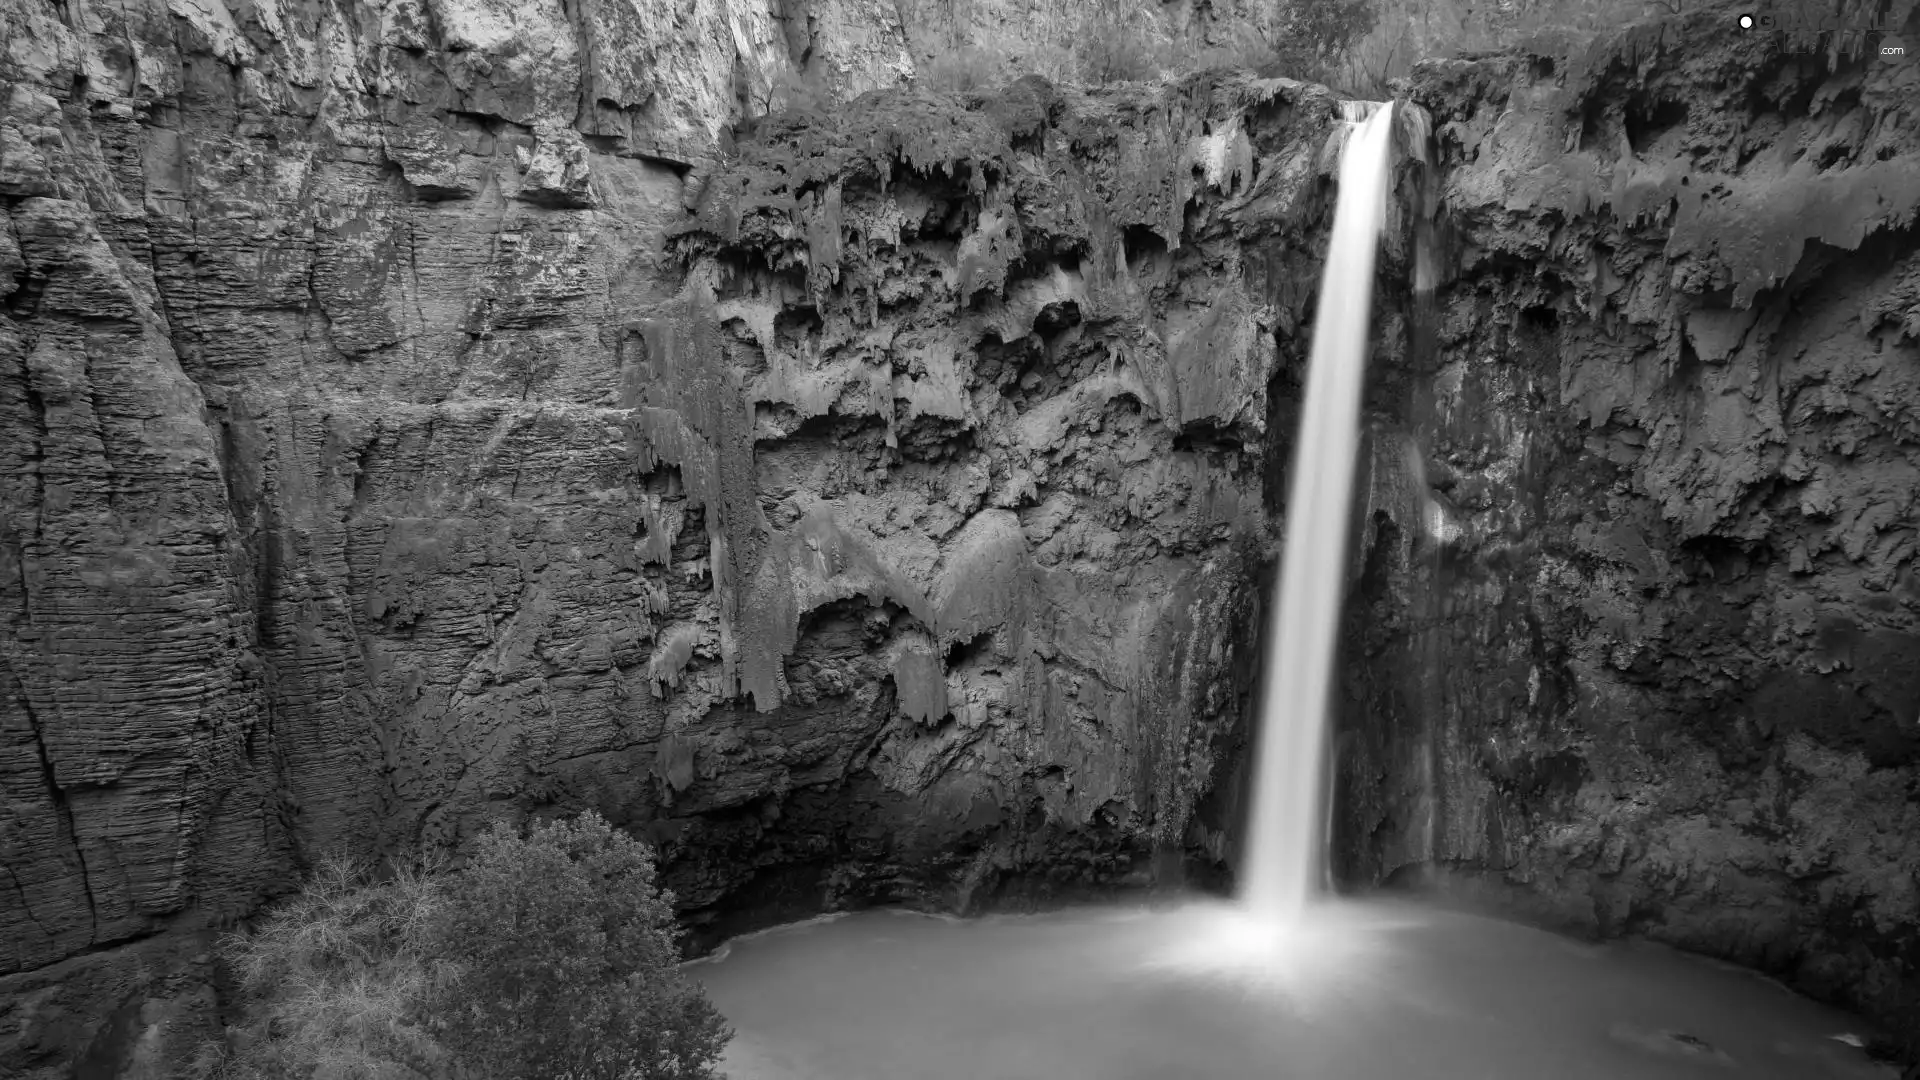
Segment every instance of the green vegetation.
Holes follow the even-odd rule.
[[[421,1007],[441,973],[421,946],[424,931],[444,905],[445,888],[434,867],[405,868],[386,883],[371,883],[365,867],[343,858],[326,861],[304,888],[248,934],[229,936],[222,944],[250,1013],[248,1022],[231,1031],[226,1055],[212,1074],[221,1080],[339,1077],[373,1078],[433,1076],[442,1072],[448,1056],[431,1035]]]
[[[403,869],[385,881],[373,881],[365,867],[341,859],[326,863],[303,890],[249,933],[229,936],[222,949],[237,976],[246,1014],[206,1072],[211,1080],[707,1080],[732,1033],[701,991],[678,970],[670,895],[658,889],[650,850],[589,812],[574,821],[534,826],[528,835],[499,824],[481,838],[468,866],[450,874],[433,865]]]
[[[465,976],[459,985],[437,986],[428,1003],[446,1043],[470,1063],[519,1080],[696,1080],[709,1076],[731,1033],[702,992],[678,973],[670,899],[656,888],[650,850],[590,812],[575,821],[537,827],[524,839],[500,825],[484,836],[472,864],[451,879],[443,912],[427,929],[432,952],[451,961]]]

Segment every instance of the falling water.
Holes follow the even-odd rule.
[[[1304,405],[1293,465],[1279,599],[1270,641],[1242,898],[1255,917],[1275,926],[1292,923],[1318,886],[1325,855],[1327,815],[1324,804],[1328,709],[1347,554],[1348,530],[1359,437],[1359,416],[1376,249],[1385,218],[1393,104],[1344,103],[1343,118],[1352,126],[1341,156],[1333,231],[1319,296]]]

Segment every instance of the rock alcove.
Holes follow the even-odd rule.
[[[1330,200],[1335,98],[1322,87],[1224,72],[1082,94],[1034,78],[971,96],[892,86],[908,52],[900,16],[842,4],[798,53],[768,12],[730,9],[672,33],[650,4],[98,9],[7,0],[0,152],[0,774],[4,779],[0,1056],[38,1075],[123,1073],[217,1011],[205,935],[284,893],[322,851],[455,844],[494,819],[594,808],[654,842],[699,940],[830,907],[901,901],[954,911],[1230,876],[1261,624]],[[1611,34],[1571,55],[1552,43],[1419,69],[1406,91],[1432,121],[1404,138],[1385,259],[1342,687],[1335,863],[1347,883],[1415,882],[1598,934],[1640,933],[1753,966],[1912,1031],[1920,981],[1920,637],[1913,529],[1920,432],[1920,70],[1778,37],[1735,38],[1707,11]],[[797,55],[830,60],[846,106],[724,137],[740,92],[768,92]]]

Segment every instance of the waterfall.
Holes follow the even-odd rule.
[[[1241,897],[1255,917],[1274,925],[1292,922],[1319,886],[1326,862],[1328,714],[1345,574],[1376,249],[1385,220],[1393,105],[1343,102],[1343,117],[1351,126],[1341,155],[1333,229],[1319,294],[1305,397],[1291,475],[1279,596],[1271,628],[1260,714],[1253,804]]]

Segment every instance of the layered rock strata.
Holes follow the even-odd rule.
[[[1259,500],[1268,379],[1306,310],[1328,181],[1318,172],[1332,99],[1300,84],[1206,81],[1087,100],[1029,84],[993,100],[907,94],[732,142],[796,63],[777,11],[639,6],[96,7],[9,3],[0,126],[0,770],[4,783],[0,1057],[35,1074],[163,1069],[215,1023],[202,929],[247,916],[330,850],[377,855],[455,844],[492,820],[594,807],[653,840],[689,918],[717,933],[785,912],[886,900],[950,906],[1149,880],[1181,856],[1219,863],[1227,814],[1203,801],[1219,770],[1218,737],[1244,716],[1266,527]],[[818,11],[807,25],[842,48],[847,91],[899,61],[897,23],[829,35]]]
[[[1389,318],[1389,372],[1376,388],[1373,484],[1362,527],[1368,543],[1350,616],[1339,853],[1354,880],[1437,876],[1444,885],[1599,934],[1639,933],[1780,974],[1805,991],[1863,1008],[1904,1036],[1920,1037],[1920,617],[1915,525],[1920,465],[1920,65],[1880,61],[1867,38],[1729,34],[1730,10],[1623,31],[1572,54],[1544,42],[1510,57],[1424,66],[1411,93],[1433,113],[1436,169],[1405,187],[1428,278]],[[1892,15],[1914,29],[1911,3]]]
[[[253,912],[329,848],[381,854],[456,843],[491,820],[595,807],[660,846],[667,878],[708,936],[782,914],[891,899],[947,907],[1150,880],[1174,862],[1228,864],[1258,639],[1330,195],[1332,101],[1322,89],[1232,76],[1079,96],[1029,80],[995,96],[882,93],[822,116],[773,118],[797,70],[848,96],[893,82],[933,23],[868,3],[99,7],[11,0],[0,7],[0,769],[0,1059],[46,1075],[162,1069],[218,1019],[203,926]],[[1411,93],[1434,117],[1432,158],[1406,168],[1383,272],[1371,477],[1355,567],[1337,852],[1349,881],[1423,876],[1598,933],[1641,932],[1764,967],[1900,1024],[1914,992],[1914,664],[1915,66],[1880,65],[1822,42],[1730,36],[1723,12],[1624,33],[1575,56],[1553,46],[1424,70]],[[1026,16],[969,6],[966,33]]]

